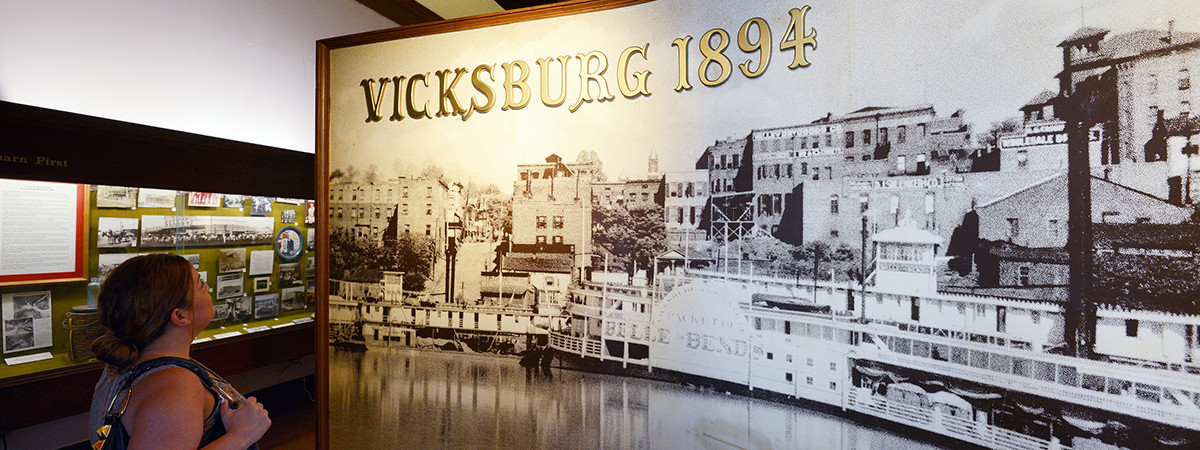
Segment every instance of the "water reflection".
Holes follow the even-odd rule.
[[[362,350],[334,348],[330,352],[330,399],[331,443],[334,448],[693,448],[729,449],[735,447],[765,449],[936,448],[931,445],[834,416],[797,407],[662,382],[557,369],[525,369],[515,359],[408,349],[378,349]]]

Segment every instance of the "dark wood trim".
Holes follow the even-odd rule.
[[[329,329],[328,309],[329,287],[328,279],[329,256],[329,209],[328,163],[330,98],[329,97],[329,47],[318,41],[316,48],[317,91],[316,102],[316,154],[314,175],[317,195],[316,200],[317,265],[316,294],[316,330],[315,335],[317,418],[317,449],[329,449],[329,363],[328,359],[329,347],[328,333]]]
[[[88,412],[90,408],[94,387],[105,366],[99,361],[0,380],[0,404],[7,413],[0,415],[0,434],[45,422]],[[313,353],[315,325],[310,323],[194,345],[191,356],[226,378],[256,368],[300,358]]]
[[[367,44],[420,36],[488,27],[541,19],[588,13],[647,3],[654,0],[574,0],[565,2],[531,7],[522,9],[493,13],[401,27],[330,38],[319,41],[330,50]]]
[[[408,25],[417,23],[444,20],[443,18],[419,3],[413,0],[355,0],[359,3],[369,8],[388,19],[393,21],[400,25]]]
[[[315,158],[312,154],[96,117],[0,101],[0,155],[26,159],[26,163],[0,162],[0,177],[89,184],[98,184],[310,199],[314,197],[311,167]],[[63,164],[39,164],[43,159]]]

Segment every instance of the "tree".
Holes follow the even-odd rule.
[[[342,230],[330,234],[331,252],[330,273],[332,278],[339,279],[350,277],[354,274],[371,273],[373,277],[379,277],[383,271],[395,271],[404,272],[404,290],[409,291],[419,291],[424,289],[437,259],[436,245],[432,238],[418,235],[404,234],[395,239],[387,239],[382,243],[366,239],[355,239],[353,235],[347,231]]]
[[[429,164],[420,172],[419,178],[432,179],[441,179],[445,173],[441,167],[434,164]]]
[[[593,209],[593,242],[618,257],[618,262],[625,265],[625,269],[631,280],[637,267],[648,268],[652,266],[654,258],[667,250],[665,227],[662,208],[655,207],[626,209],[622,207]],[[648,272],[648,281],[652,281],[654,275],[652,269]]]
[[[979,145],[987,149],[997,148],[999,145],[999,135],[1017,131],[1021,129],[1022,123],[1021,119],[1017,117],[1011,117],[1000,121],[992,122],[988,130],[985,134],[979,135],[976,140]]]

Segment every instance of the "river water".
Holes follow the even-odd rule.
[[[330,351],[330,412],[331,447],[341,449],[398,448],[440,448],[723,449],[740,448],[763,449],[922,449],[939,447],[878,428],[814,410],[659,381],[556,369],[526,370],[515,358],[410,349],[349,349],[333,347]]]

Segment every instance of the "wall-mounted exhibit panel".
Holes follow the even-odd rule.
[[[205,361],[228,366],[226,359],[246,359],[231,365],[244,369],[276,362],[268,348],[237,355],[220,352],[225,341],[253,347],[257,336],[294,336],[301,340],[289,348],[311,351],[311,342],[292,330],[309,329],[314,321],[316,214],[311,185],[311,155],[0,102],[0,139],[6,143],[0,154],[0,316],[4,321],[0,352],[0,397],[19,402],[22,390],[34,386],[71,393],[58,404],[19,404],[33,413],[5,418],[1,431],[86,411],[91,384],[74,386],[71,377],[98,377],[102,365],[91,354],[91,341],[101,333],[95,303],[108,274],[124,261],[139,255],[162,252],[183,256],[193,264],[213,296],[216,316],[196,340],[197,349],[208,349]],[[105,167],[121,167],[113,172],[103,172]]]

